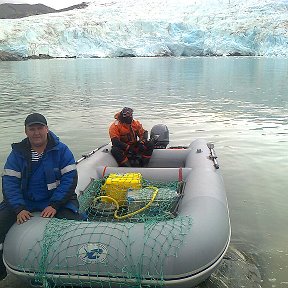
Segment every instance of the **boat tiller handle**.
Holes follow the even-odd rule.
[[[217,159],[218,158],[215,153],[214,146],[214,144],[212,143],[208,143],[207,145],[210,151],[209,159],[211,159],[213,161],[215,169],[219,169],[220,166],[219,165]]]

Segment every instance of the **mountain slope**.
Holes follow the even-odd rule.
[[[58,11],[54,9],[49,7],[42,4],[36,4],[32,5],[26,4],[15,4],[5,3],[0,5],[0,18],[3,19],[10,19],[21,18],[34,15],[45,14]]]
[[[42,4],[36,4],[32,5],[28,4],[14,4],[8,3],[0,4],[0,19],[10,19],[23,18],[28,16],[44,14],[51,13],[63,12],[75,9],[82,9],[87,7],[89,5],[85,2],[82,2],[82,3],[58,10],[52,8]]]
[[[82,3],[70,6],[69,7],[58,10],[55,11],[57,12],[63,12],[76,9],[82,9],[88,7],[88,3],[84,2],[82,2]]]

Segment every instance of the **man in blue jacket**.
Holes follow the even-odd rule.
[[[33,212],[41,212],[41,216],[47,218],[53,217],[80,220],[82,220],[78,212],[79,205],[75,191],[78,179],[74,156],[70,150],[64,143],[60,142],[58,137],[48,129],[47,122],[44,116],[38,113],[34,113],[27,116],[25,123],[25,132],[27,137],[19,143],[12,144],[12,150],[4,167],[4,172],[2,177],[3,201],[0,205],[0,280],[4,279],[7,274],[2,258],[3,250],[3,243],[6,235],[11,226],[16,222],[21,224],[27,221],[33,216]]]

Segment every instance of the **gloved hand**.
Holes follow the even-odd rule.
[[[150,138],[150,142],[154,144],[154,146],[157,141],[160,135],[154,135]]]
[[[142,140],[143,139],[145,141],[149,140],[148,139],[148,131],[145,131],[143,134]]]
[[[139,152],[142,152],[146,150],[145,142],[142,141],[138,143],[138,148]]]
[[[135,150],[133,145],[129,145],[129,147],[127,151],[128,154],[133,155],[135,154]]]

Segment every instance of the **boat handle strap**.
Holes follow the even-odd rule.
[[[182,182],[183,180],[183,171],[181,166],[178,171],[178,182]]]
[[[106,171],[107,167],[108,166],[105,166],[102,173],[102,178],[106,177],[105,176]]]

